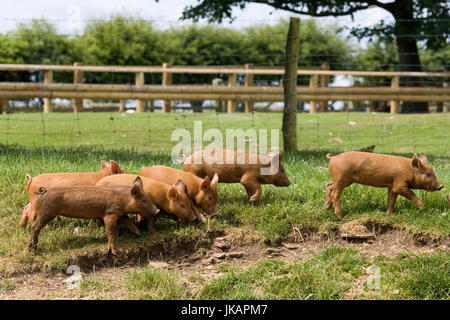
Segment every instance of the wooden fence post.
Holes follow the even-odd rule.
[[[253,86],[254,82],[253,75],[251,74],[246,74],[245,77],[245,87],[248,87]],[[245,101],[245,111],[246,113],[253,112],[253,102],[251,101]],[[247,70],[252,68],[253,64],[245,64],[245,69]]]
[[[136,86],[143,86],[145,81],[144,78],[144,72],[137,72],[136,75],[135,82]],[[136,112],[145,112],[145,105],[144,100],[141,99],[137,99],[137,103]]]
[[[173,73],[163,72],[162,77],[162,85],[165,86],[172,85],[172,74]],[[171,111],[171,101],[169,100],[165,100],[163,101],[163,105],[162,112],[165,113],[170,113]],[[166,69],[170,68],[170,64],[168,63],[163,63],[163,68]]]
[[[6,103],[7,99],[3,98],[0,98],[0,115],[3,114],[4,111],[6,111]]]
[[[119,112],[124,112],[125,110],[125,100],[120,100],[119,103]]]
[[[444,86],[444,78],[442,77],[437,77],[436,80],[436,86],[439,88],[443,88]],[[443,102],[437,102],[436,105],[436,112],[441,113],[443,112]],[[439,70],[436,72],[444,72],[444,70]]]
[[[74,113],[78,113],[83,111],[83,99],[74,99],[72,100],[73,104]],[[83,82],[83,72],[78,70],[75,70],[74,73],[74,84],[82,84]],[[75,61],[74,66],[82,66],[83,64]]]
[[[318,86],[318,76],[316,75],[312,75],[310,76],[309,87],[312,89],[316,89]],[[310,113],[317,113],[317,102],[315,101],[310,101]]]
[[[46,70],[48,71],[44,71],[44,84],[51,84],[53,81],[53,72],[50,70]],[[43,111],[44,113],[48,113],[52,111],[51,98],[44,98],[44,102]]]
[[[291,17],[290,20],[287,38],[286,47],[285,70],[283,78],[284,96],[284,103],[282,127],[283,139],[283,147],[285,152],[293,152],[297,151],[297,105],[298,101],[297,96],[298,61],[299,43],[299,39],[300,19],[298,18]]]
[[[390,112],[391,114],[395,114],[399,112],[399,101],[395,100],[391,100],[390,103]],[[399,87],[399,76],[393,76],[391,82],[391,88],[396,89],[400,88]]]
[[[215,105],[216,112],[226,112],[226,106],[224,101],[222,100],[215,100],[214,103],[214,107]],[[219,78],[215,78],[214,80],[213,78],[212,85],[215,86],[223,86],[225,85],[223,79]]]
[[[154,112],[154,100],[147,100],[148,106],[148,111],[150,112]]]
[[[228,87],[235,87],[237,82],[237,75],[235,74],[229,74],[228,79]],[[232,113],[236,111],[236,101],[234,100],[228,100],[227,107],[227,113]]]
[[[321,88],[330,86],[329,85],[329,81],[330,77],[327,75],[324,75],[320,76],[320,86]],[[322,100],[321,102],[320,100],[320,112],[327,112],[328,110],[328,101],[326,101]],[[329,70],[329,65],[324,64],[322,65],[321,66],[321,70]]]
[[[374,112],[378,112],[380,108],[380,101],[371,101],[371,111]],[[371,81],[372,81],[374,87],[378,87],[380,82],[378,77],[371,77]]]

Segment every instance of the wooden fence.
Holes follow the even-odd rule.
[[[44,71],[44,83],[0,82],[0,113],[2,113],[7,99],[30,98],[44,98],[44,112],[51,112],[51,98],[73,99],[74,112],[80,112],[83,108],[82,99],[114,100],[137,99],[137,112],[145,112],[144,100],[164,99],[162,112],[171,112],[171,100],[227,100],[227,113],[235,112],[237,100],[245,102],[245,112],[252,112],[254,101],[283,101],[283,88],[278,86],[254,86],[254,75],[284,75],[284,69],[271,67],[253,67],[250,63],[242,67],[216,66],[172,66],[166,63],[161,66],[86,66],[76,62],[73,66],[61,65],[34,65],[0,64],[0,71]],[[445,78],[450,77],[450,72],[408,72],[328,70],[328,66],[311,69],[298,69],[298,75],[309,75],[309,86],[298,86],[298,101],[308,101],[310,105],[310,113],[323,112],[327,111],[328,101],[390,101],[390,113],[398,113],[400,101],[433,102],[440,104],[449,100],[450,88],[443,86]],[[337,75],[378,78],[376,77],[390,77],[391,87],[329,87],[329,77]],[[135,85],[83,84],[83,72],[136,73]],[[172,85],[172,74],[219,74],[228,76],[228,86],[196,85]],[[399,87],[400,77],[435,78],[442,87]],[[74,84],[53,83],[53,72],[74,72]],[[145,73],[162,73],[162,85],[145,85]],[[246,78],[243,86],[237,86],[237,75],[242,75]]]

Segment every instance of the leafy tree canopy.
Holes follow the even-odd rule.
[[[276,9],[317,17],[332,16],[341,16],[352,15],[356,12],[373,7],[379,7],[391,13],[396,21],[393,25],[382,20],[374,27],[356,27],[352,29],[352,33],[359,38],[376,36],[393,38],[395,34],[399,36],[412,37],[417,40],[422,40],[426,42],[427,47],[434,48],[442,47],[449,43],[450,28],[448,28],[450,6],[448,1],[424,0],[397,0],[389,2],[374,0],[303,0],[297,1],[287,0],[197,0],[198,4],[185,7],[181,19],[191,19],[195,21],[206,19],[211,22],[215,21],[220,22],[226,19],[234,21],[233,8],[244,8],[251,3],[266,4]]]

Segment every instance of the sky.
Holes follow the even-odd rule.
[[[111,16],[118,13],[141,17],[146,20],[155,21],[157,27],[164,28],[191,23],[179,21],[184,7],[196,4],[198,0],[161,0],[157,2],[152,0],[39,0],[3,0],[0,12],[0,32],[4,33],[14,28],[18,22],[26,22],[34,18],[45,18],[51,20],[57,26],[59,33],[70,34],[75,34],[80,32],[87,20],[98,18],[106,19]],[[223,23],[227,26],[238,29],[251,25],[264,23],[275,24],[281,17],[286,19],[295,15],[288,12],[273,9],[269,6],[262,4],[250,4],[243,10],[235,8],[234,13],[237,18],[232,24]],[[366,26],[375,24],[381,19],[392,22],[392,16],[381,8],[371,8],[354,14],[355,23],[348,17],[328,17],[318,19],[322,21],[333,22],[337,21],[343,25],[350,25],[357,24]],[[299,18],[311,18],[306,15]]]

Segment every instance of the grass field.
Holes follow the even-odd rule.
[[[59,297],[79,298],[186,299],[347,299],[359,298],[416,299],[448,299],[450,295],[450,258],[448,247],[450,235],[448,188],[435,192],[415,191],[425,206],[420,211],[404,198],[397,199],[396,214],[387,217],[387,190],[354,185],[345,190],[341,200],[345,219],[339,220],[331,210],[324,210],[325,194],[324,186],[329,180],[327,152],[336,153],[376,144],[375,151],[412,157],[412,152],[425,152],[439,179],[447,188],[450,183],[450,143],[448,137],[450,118],[449,114],[402,115],[350,113],[307,115],[299,114],[298,142],[300,151],[283,155],[283,162],[293,185],[287,188],[264,186],[262,198],[257,204],[249,204],[243,187],[238,184],[219,184],[219,215],[210,219],[206,225],[179,225],[168,219],[158,220],[156,234],[147,233],[139,237],[132,235],[124,227],[119,233],[120,257],[114,260],[106,255],[106,239],[103,228],[91,222],[58,218],[42,230],[37,254],[26,252],[28,230],[22,230],[18,225],[22,209],[27,202],[25,174],[37,175],[46,172],[70,172],[98,170],[101,160],[115,159],[127,172],[136,173],[144,166],[159,164],[181,167],[171,162],[170,151],[176,143],[169,138],[175,128],[187,128],[193,133],[194,121],[202,121],[204,129],[258,128],[279,129],[281,125],[281,114],[152,114],[87,113],[83,114],[16,114],[0,116],[0,297],[54,298]],[[24,292],[23,277],[32,275],[58,279],[71,263],[79,265],[85,275],[79,290],[50,289],[44,294],[31,285]],[[354,242],[343,241],[339,235],[340,225],[357,219],[361,224],[376,231],[376,240]],[[366,287],[367,269],[373,263],[381,268],[381,287],[375,290]],[[224,237],[233,250],[244,254],[221,257],[215,243]],[[164,267],[147,265],[149,259],[163,263]],[[279,250],[291,244],[290,254]]]

